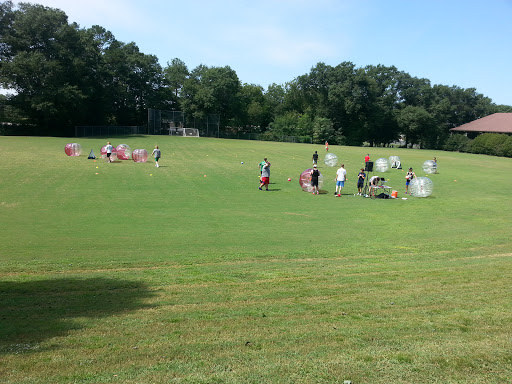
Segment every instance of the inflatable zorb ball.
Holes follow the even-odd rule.
[[[398,156],[390,156],[389,159],[389,163],[392,169],[393,168],[397,168],[399,166],[400,162],[400,157]]]
[[[117,158],[121,160],[128,160],[132,158],[132,152],[130,147],[126,144],[121,144],[116,147],[117,154]]]
[[[134,162],[145,163],[147,160],[148,156],[148,152],[144,149],[134,149],[132,153],[132,158]]]
[[[424,162],[423,167],[423,171],[428,174],[432,174],[437,172],[437,163],[432,160],[428,160]]]
[[[329,153],[325,155],[324,161],[325,165],[332,167],[336,166],[336,165],[338,161],[338,157],[333,153]]]
[[[416,177],[410,182],[409,189],[410,195],[414,197],[427,197],[431,195],[433,191],[433,182],[430,178],[426,177]]]
[[[389,167],[388,160],[385,158],[380,158],[376,160],[374,164],[374,167],[377,172],[385,172],[387,171]]]
[[[80,156],[82,152],[82,148],[81,148],[80,144],[76,143],[69,143],[65,145],[65,153],[69,156]]]
[[[310,168],[302,172],[299,178],[299,183],[304,192],[313,192],[313,188],[311,184],[311,173],[312,169]],[[318,188],[320,191],[323,187],[323,176],[320,172],[319,179]]]

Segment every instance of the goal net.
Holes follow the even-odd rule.
[[[192,137],[199,137],[199,130],[195,128],[186,128],[172,127],[170,128],[169,129],[169,135],[175,136]]]

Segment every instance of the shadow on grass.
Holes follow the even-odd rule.
[[[0,282],[0,354],[27,352],[38,348],[38,344],[48,338],[64,335],[71,330],[79,329],[83,327],[73,319],[81,317],[100,318],[148,307],[144,300],[154,295],[144,284],[139,282],[101,278],[73,279],[68,278],[25,282]]]

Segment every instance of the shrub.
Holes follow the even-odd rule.
[[[488,155],[499,156],[499,149],[502,144],[507,140],[508,136],[504,134],[485,133],[476,137],[472,144],[471,149],[472,153],[486,154]]]
[[[445,150],[450,151],[469,152],[470,150],[472,140],[465,135],[461,134],[453,134],[447,139],[443,148]]]

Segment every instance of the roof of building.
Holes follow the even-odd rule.
[[[490,115],[462,125],[454,128],[450,129],[450,131],[461,132],[504,133],[512,134],[512,113],[497,113]]]

